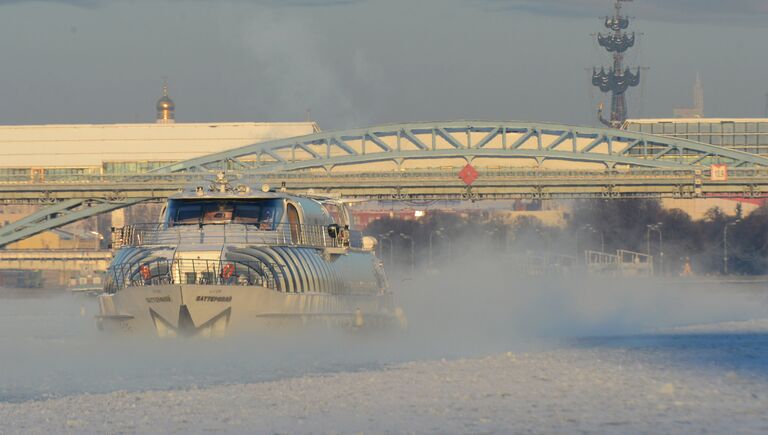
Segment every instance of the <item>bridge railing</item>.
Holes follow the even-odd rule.
[[[221,245],[229,243],[287,246],[297,246],[321,248],[362,248],[362,232],[352,231],[340,228],[336,229],[318,225],[282,224],[263,224],[259,225],[235,224],[177,225],[169,228],[162,224],[137,224],[112,229],[112,248],[116,249],[125,246],[175,246],[198,245]]]
[[[244,261],[189,259],[168,259],[159,258],[148,260],[141,260],[136,262],[112,264],[107,271],[105,289],[106,293],[113,293],[128,287],[135,287],[179,284],[196,285],[244,286],[260,286],[282,292],[287,286],[282,280],[284,276],[281,269],[283,265],[260,261]]]
[[[43,174],[32,172],[28,174],[8,174],[0,173],[0,185],[47,184],[71,184],[75,185],[98,184],[116,185],[121,184],[144,184],[148,183],[185,186],[197,182],[204,182],[211,174],[182,172],[175,173],[93,174]],[[591,177],[612,176],[618,174],[628,177],[689,176],[700,176],[707,180],[711,174],[710,167],[679,169],[639,168],[590,170],[568,170],[528,168],[480,167],[483,178],[506,177]],[[385,171],[373,172],[335,172],[331,174],[296,172],[281,172],[276,174],[260,171],[257,167],[241,173],[246,178],[250,175],[261,177],[277,176],[287,181],[294,180],[333,178],[377,178],[388,179],[394,177],[402,178],[421,177],[444,177],[455,178],[460,168],[422,168],[394,173]],[[738,178],[768,177],[768,168],[751,167],[747,168],[728,167],[729,177]]]

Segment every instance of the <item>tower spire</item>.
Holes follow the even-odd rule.
[[[633,0],[615,0],[614,6],[615,12],[613,16],[606,17],[604,24],[608,31],[605,35],[597,33],[598,44],[612,54],[613,65],[606,71],[606,67],[593,68],[592,84],[605,93],[611,93],[611,108],[610,119],[606,120],[602,115],[602,106],[597,115],[601,122],[610,127],[618,128],[627,119],[627,105],[625,93],[630,88],[640,84],[640,67],[633,73],[629,68],[623,65],[624,53],[634,46],[636,38],[634,32],[630,33],[625,31],[629,27],[630,17],[621,15],[622,3]]]

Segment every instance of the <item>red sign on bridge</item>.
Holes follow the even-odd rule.
[[[469,186],[475,181],[476,181],[479,176],[479,174],[475,168],[472,165],[468,164],[459,172],[459,177],[463,182]]]

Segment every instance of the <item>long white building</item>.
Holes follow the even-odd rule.
[[[157,102],[157,123],[0,126],[0,175],[63,174],[142,172],[174,162],[265,141],[306,135],[318,132],[319,128],[316,122],[237,122],[215,123],[174,123],[174,105],[168,96],[166,87],[163,97]]]

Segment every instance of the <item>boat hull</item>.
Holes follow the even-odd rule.
[[[394,307],[391,293],[366,294],[286,293],[259,286],[233,286],[180,284],[126,287],[117,293],[99,295],[100,314],[97,318],[98,326],[105,331],[166,337],[185,336],[222,336],[248,332],[267,332],[278,328],[305,327],[310,323],[334,327],[365,328],[404,324],[402,312]]]

